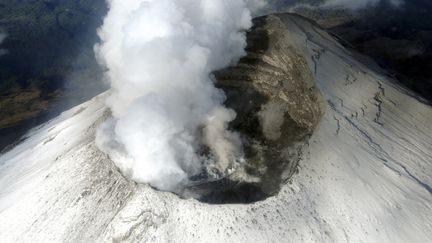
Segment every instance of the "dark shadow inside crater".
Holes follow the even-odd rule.
[[[263,191],[259,184],[255,183],[244,183],[227,179],[223,179],[216,182],[201,185],[202,191],[196,189],[201,195],[197,199],[202,202],[212,204],[235,204],[250,203],[264,200],[271,195]]]
[[[230,125],[229,129],[239,133],[243,142],[245,161],[234,173],[213,181],[204,181],[186,188],[185,193],[204,203],[216,204],[237,203],[251,203],[263,200],[278,193],[280,189],[292,176],[296,172],[298,163],[313,131],[321,119],[323,112],[322,99],[318,90],[315,85],[314,79],[305,58],[294,46],[290,41],[288,31],[282,20],[276,16],[268,16],[254,19],[254,26],[247,34],[247,54],[235,65],[214,73],[216,81],[216,86],[224,91],[226,95],[225,106],[236,111],[237,117]]]

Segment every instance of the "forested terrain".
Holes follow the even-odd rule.
[[[96,29],[102,22],[102,17],[106,12],[105,0],[0,0],[0,32],[7,35],[0,47],[7,52],[0,57],[0,149],[12,140],[18,137],[29,128],[46,119],[52,113],[56,113],[67,106],[76,103],[75,99],[85,99],[97,92],[100,88],[101,71],[95,59],[93,49],[94,45],[98,40]]]

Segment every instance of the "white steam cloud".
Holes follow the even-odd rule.
[[[239,135],[227,130],[228,123],[236,117],[235,112],[222,106],[225,97],[223,92],[214,87],[211,73],[232,64],[245,54],[244,50],[246,43],[244,31],[251,27],[251,15],[244,0],[108,0],[109,11],[99,32],[102,43],[95,48],[99,60],[108,70],[106,74],[111,84],[111,93],[106,102],[111,109],[114,118],[101,125],[96,136],[96,142],[100,149],[108,154],[125,175],[138,182],[147,183],[161,190],[177,191],[187,182],[189,177],[200,172],[203,166],[212,166],[224,173],[234,162],[242,160],[242,148]],[[211,153],[199,153],[200,149]]]

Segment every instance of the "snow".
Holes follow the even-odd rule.
[[[105,110],[101,97],[97,97],[91,101],[87,102],[61,114],[60,116],[32,130],[24,137],[24,141],[12,150],[4,154],[0,158],[0,212],[12,204],[15,199],[14,195],[27,193],[33,184],[35,184],[48,174],[51,166],[63,155],[73,148],[77,147],[90,138],[87,135],[89,129],[102,115]]]
[[[432,235],[432,109],[398,86],[376,67],[356,61],[357,56],[346,50],[328,34],[299,17],[284,16],[285,21],[299,52],[304,52],[316,77],[317,83],[327,101],[327,111],[320,125],[311,139],[308,150],[300,164],[299,171],[277,196],[250,205],[212,205],[200,203],[192,199],[183,200],[170,193],[158,192],[144,185],[138,185],[123,178],[109,159],[99,152],[94,145],[94,127],[107,116],[103,102],[104,94],[67,112],[29,133],[26,140],[9,152],[0,157],[0,242],[203,242],[429,242]]]

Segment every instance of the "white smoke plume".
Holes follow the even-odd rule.
[[[109,11],[99,32],[101,43],[95,47],[98,59],[108,70],[106,74],[111,84],[111,93],[106,102],[111,109],[114,118],[106,122],[97,130],[96,142],[100,149],[108,154],[125,175],[138,182],[147,183],[161,190],[178,191],[187,182],[189,177],[200,172],[203,165],[212,166],[223,172],[233,163],[242,159],[242,149],[240,139],[237,134],[227,130],[228,123],[236,117],[235,112],[223,107],[224,93],[214,87],[211,73],[235,62],[245,54],[246,41],[244,32],[251,27],[251,15],[244,0],[108,0]],[[203,144],[210,151],[211,157],[198,152]]]

